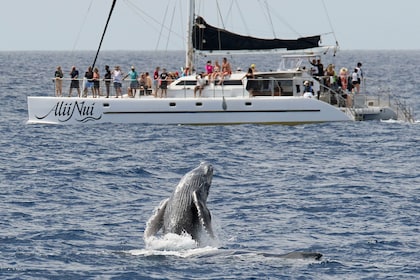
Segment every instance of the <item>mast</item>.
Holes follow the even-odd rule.
[[[194,22],[195,1],[196,0],[191,0],[189,1],[188,14],[189,14],[187,24],[187,38],[186,59],[186,65],[184,66],[188,67],[190,72],[192,71],[193,67],[193,44],[192,37]]]
[[[113,11],[116,3],[116,0],[113,0],[113,1],[106,24],[100,41],[95,58],[92,65],[92,69],[94,68],[99,52],[105,35],[108,25],[109,22]]]

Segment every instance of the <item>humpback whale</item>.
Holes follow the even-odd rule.
[[[184,175],[169,198],[163,200],[148,221],[146,227],[144,234],[145,239],[158,233],[162,229],[163,234],[172,233],[180,235],[186,233],[190,235],[199,244],[203,232],[212,238],[214,238],[211,222],[211,215],[206,203],[213,175],[213,169],[212,165],[206,162],[202,162],[199,166]]]

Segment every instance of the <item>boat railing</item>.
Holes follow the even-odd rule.
[[[396,108],[397,116],[398,114],[398,119],[402,119],[407,122],[413,123],[415,122],[414,113],[413,109],[409,106],[407,104],[405,101],[401,101],[401,99],[400,98],[396,98],[394,101],[394,104]]]
[[[414,111],[403,99],[389,93],[384,90],[381,90],[382,94],[373,95],[368,93],[352,93],[348,91],[343,91],[340,87],[332,88],[320,83],[320,99],[332,105],[339,107],[346,107],[353,116],[355,120],[357,120],[362,117],[356,110],[362,108],[367,109],[377,107],[382,108],[389,107],[395,111],[397,115],[397,119],[406,122],[415,122]]]
[[[72,96],[78,96],[77,87],[78,87],[81,93],[81,96],[89,96],[92,95],[93,87],[94,87],[92,82],[91,88],[88,88],[87,83],[88,80],[85,78],[71,79],[73,78],[63,78],[59,79],[53,78],[53,95],[60,87],[62,92],[62,96],[68,96],[70,88],[72,88]],[[101,78],[99,81],[99,96],[106,96],[107,89],[109,89],[110,95],[113,96],[115,95],[115,90],[113,82],[111,79],[105,79]],[[136,94],[141,95],[151,95],[153,87],[149,88],[145,86],[141,86],[140,83],[136,90]],[[127,94],[129,87],[130,89],[131,79],[124,79],[121,83],[121,92],[123,95]],[[77,81],[79,85],[76,85],[72,82]],[[86,94],[82,93],[86,90]]]
[[[324,84],[320,83],[320,95],[319,99],[337,107],[352,107],[351,97],[349,96],[350,92],[342,90],[339,86],[330,87]]]
[[[397,119],[406,122],[415,122],[414,113],[413,109],[400,97],[395,94],[391,94],[389,89],[387,90],[380,90],[382,94],[380,95],[372,95],[368,94],[356,95],[360,104],[365,108],[374,107],[390,107],[395,111],[397,115]]]
[[[416,121],[414,111],[407,102],[400,97],[396,96],[392,96],[392,98],[390,101],[390,107],[395,111],[397,115],[397,119],[406,122],[413,123]]]
[[[351,92],[343,90],[342,88],[334,84],[332,88],[322,83],[320,83],[320,88],[319,99],[330,104],[331,105],[339,107],[345,107],[350,115],[356,120],[361,120],[362,116],[355,110],[357,106],[354,101],[354,96]]]

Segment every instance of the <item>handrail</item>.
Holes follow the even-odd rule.
[[[368,108],[374,104],[377,106],[386,106],[391,107],[395,111],[397,115],[397,119],[407,122],[414,123],[415,121],[414,113],[411,107],[409,107],[404,101],[403,103],[399,97],[393,96],[389,93],[385,95],[359,94],[354,95],[348,92],[341,92],[340,87],[338,91],[331,88],[325,85],[320,84],[320,89],[324,94],[327,93],[328,103],[332,105],[331,98],[333,93],[337,101],[337,105],[339,108],[341,104],[345,104],[346,109],[352,114],[355,120],[363,120],[363,115],[358,112],[357,108]],[[351,100],[350,98],[351,104],[347,104],[347,100],[340,95],[344,93],[351,94]]]
[[[415,121],[413,109],[410,107],[404,102],[404,103],[398,98],[396,98],[394,102],[397,108],[397,113],[399,118],[400,116],[407,122],[414,123]]]
[[[353,99],[350,92],[344,91],[339,87],[338,86],[338,90],[336,90],[321,83],[320,84],[320,89],[323,93],[327,92],[328,96],[328,103],[333,106],[331,98],[333,93],[338,105],[336,106],[341,107],[345,107],[352,116],[354,120],[362,120],[363,116],[358,113],[355,109],[353,102]],[[350,95],[350,100],[348,100],[341,95],[344,94]]]

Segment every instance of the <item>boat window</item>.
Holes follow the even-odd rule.
[[[183,81],[179,81],[175,84],[178,86],[195,86],[197,83],[197,81],[193,80],[181,80]]]
[[[201,106],[204,105],[200,102],[196,102],[196,106]]]
[[[242,80],[224,80],[223,83],[223,85],[242,85]]]
[[[245,102],[245,106],[252,106],[252,102]]]
[[[176,106],[176,103],[175,102],[171,102],[170,101],[169,106],[174,107]]]
[[[103,103],[103,107],[109,107],[110,106],[109,103]]]

